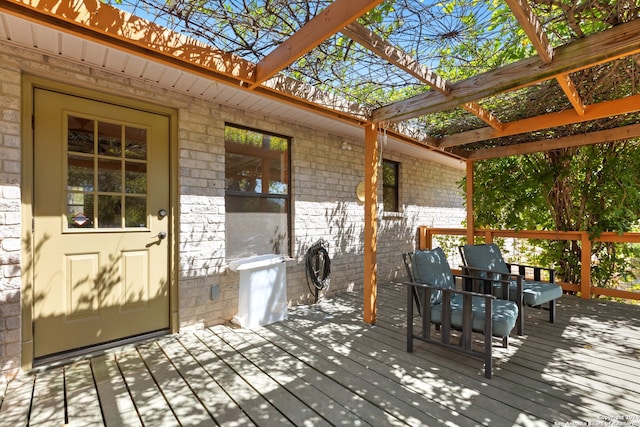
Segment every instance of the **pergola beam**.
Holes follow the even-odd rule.
[[[504,124],[504,128],[499,131],[488,127],[460,133],[442,138],[435,146],[442,149],[498,138],[520,134],[566,125],[600,119],[623,114],[640,112],[640,95],[634,95],[625,98],[589,105],[582,116],[578,115],[574,110],[567,110],[529,118]]]
[[[249,88],[255,88],[276,74],[319,45],[331,36],[382,2],[382,0],[337,0],[309,21],[295,33],[283,42],[257,64],[255,81]]]
[[[371,117],[374,122],[395,122],[409,119],[455,107],[465,103],[482,99],[554,78],[564,73],[574,72],[640,52],[640,20],[634,20],[582,39],[577,40],[555,49],[551,64],[545,64],[538,56],[522,60],[475,76],[452,84],[450,93],[445,95],[433,90],[374,110]]]
[[[420,81],[427,84],[434,90],[446,95],[450,92],[450,83],[438,75],[428,67],[418,62],[415,58],[389,43],[370,30],[355,22],[342,29],[342,33],[383,59],[411,75]],[[478,117],[494,129],[502,130],[502,124],[494,114],[486,110],[476,102],[470,102],[462,105],[462,107]]]
[[[553,60],[554,51],[538,18],[529,6],[527,0],[505,0],[523,29],[542,60],[546,64],[550,64]],[[575,86],[568,73],[563,73],[555,77],[578,114],[583,115],[585,111],[585,107]]]
[[[636,124],[605,130],[589,132],[589,133],[558,138],[548,139],[532,142],[500,147],[478,150],[469,155],[468,160],[471,161],[484,160],[516,155],[521,155],[563,148],[567,148],[605,143],[635,138],[640,138],[640,124]]]

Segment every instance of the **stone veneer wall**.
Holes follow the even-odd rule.
[[[346,141],[353,150],[341,150],[343,139],[325,130],[312,129],[176,93],[149,83],[129,78],[0,43],[0,257],[2,264],[0,279],[0,395],[5,382],[18,372],[21,361],[21,267],[21,183],[21,75],[27,73],[129,97],[178,110],[178,143],[179,217],[179,322],[182,330],[228,321],[237,312],[238,274],[227,270],[225,256],[224,161],[224,123],[228,122],[292,137],[292,259],[287,264],[288,297],[291,304],[309,303],[312,299],[307,284],[304,266],[304,256],[308,248],[320,238],[329,241],[332,265],[330,294],[363,288],[363,204],[356,199],[355,188],[364,176],[364,151],[362,141]],[[400,197],[402,213],[388,216],[381,213],[378,254],[380,282],[403,276],[400,253],[414,248],[417,226],[458,227],[464,217],[463,200],[458,193],[457,185],[464,171],[386,151],[383,157],[400,162]],[[212,300],[211,291],[216,286],[220,296]]]

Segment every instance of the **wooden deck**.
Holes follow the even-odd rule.
[[[250,331],[229,326],[217,326],[204,330],[156,339],[114,349],[101,356],[27,374],[10,383],[0,407],[0,426],[123,425],[153,426],[236,425],[282,426],[287,425],[347,425],[351,426],[434,425],[548,426],[553,425],[640,425],[640,307],[564,296],[558,307],[556,324],[547,323],[548,313],[530,308],[526,310],[526,336],[513,338],[506,351],[495,341],[496,360],[493,379],[484,379],[482,361],[418,341],[414,354],[405,352],[405,289],[397,285],[380,285],[377,326],[362,323],[361,295],[345,295],[311,306],[292,309],[288,320]]]

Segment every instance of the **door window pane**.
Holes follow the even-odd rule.
[[[122,162],[117,160],[98,159],[98,191],[103,192],[118,192],[122,191],[122,174],[121,170]]]
[[[98,195],[98,228],[118,228],[122,227],[121,196],[105,195]]]
[[[103,122],[99,122],[98,127],[98,154],[111,156],[120,157],[122,150],[122,125]]]
[[[129,159],[146,160],[147,156],[147,130],[143,128],[138,128],[127,126],[125,128],[125,157]]]
[[[94,143],[95,125],[94,120],[71,116],[68,119],[68,134],[67,139],[68,147],[68,151],[91,154],[94,152]]]
[[[69,153],[68,158],[68,175],[67,186],[68,190],[81,191],[86,191],[91,192],[94,188],[94,161],[93,157],[74,155]]]
[[[126,207],[125,212],[125,227],[146,227],[146,197],[140,197],[128,196],[124,198]]]
[[[134,193],[145,194],[147,189],[147,182],[146,163],[125,162],[125,193]]]
[[[68,228],[78,228],[89,229],[93,228],[94,224],[93,217],[94,219],[94,202],[93,195],[80,192],[69,192],[67,198],[67,221]]]

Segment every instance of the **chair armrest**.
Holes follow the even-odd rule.
[[[518,301],[522,300],[524,276],[514,273],[501,273],[476,267],[469,266],[463,265],[465,266],[460,266],[463,272],[469,273],[471,274],[454,275],[454,277],[460,277],[470,280],[482,281],[483,285],[483,293],[491,293],[493,292],[492,288],[499,284],[499,298],[507,300],[510,299],[509,294],[511,291],[509,286],[511,282],[516,282],[516,295]],[[481,273],[486,276],[482,278]]]
[[[546,271],[548,274],[550,283],[555,283],[555,269],[551,268],[536,266],[514,263],[506,263],[508,268],[515,267],[518,269],[518,274],[526,277],[526,270],[533,270],[533,281],[542,281],[541,276],[542,278],[541,272]]]
[[[487,293],[483,293],[477,292],[438,287],[416,282],[401,282],[402,285],[412,286],[420,288],[427,288],[433,291],[441,291],[444,293],[467,295],[493,299],[500,299],[499,297]],[[477,277],[457,275],[454,275],[454,277],[467,277],[471,279],[480,280],[484,280]],[[509,281],[501,280],[501,282],[507,282]]]

